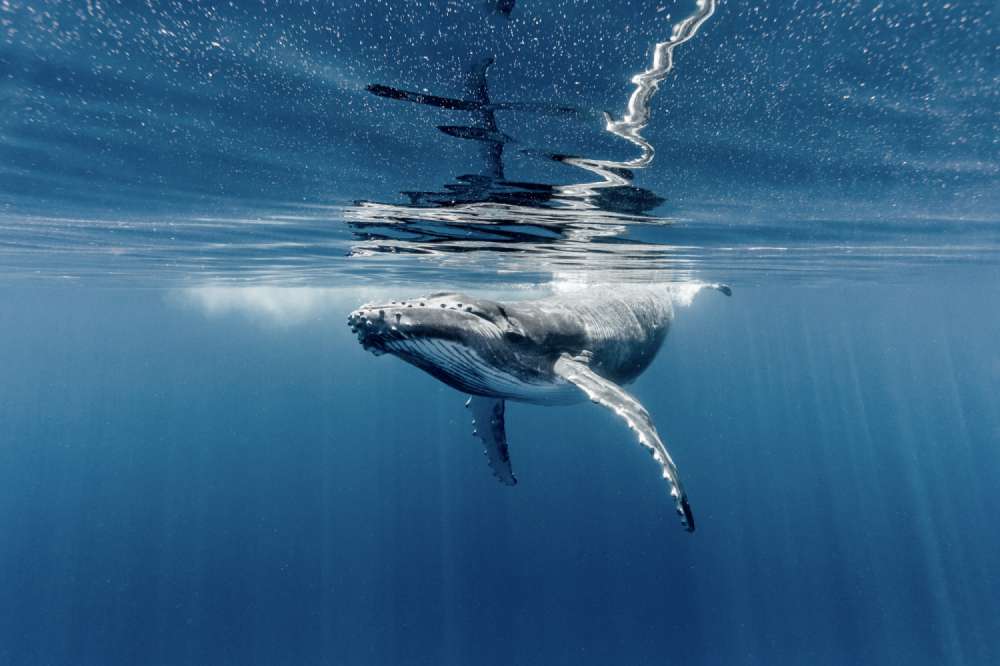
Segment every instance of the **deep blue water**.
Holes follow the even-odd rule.
[[[674,26],[711,2],[467,0],[82,3],[2,0],[0,24],[0,665],[337,665],[595,664],[977,666],[1000,663],[1000,540],[994,508],[1000,498],[1000,57],[996,2],[719,2],[629,122],[628,103]],[[620,421],[599,406],[507,406],[507,428],[517,487],[499,485],[486,465],[461,394],[397,358],[368,355],[344,323],[360,303],[453,289],[510,301],[560,290],[693,282],[727,282],[732,298],[708,290],[681,308],[659,357],[629,389],[649,410],[681,471],[699,526],[693,535],[680,529],[658,469]]]
[[[990,664],[1000,658],[1000,537],[995,529],[1000,427],[1000,316],[996,284],[977,290],[936,287],[750,288],[728,299],[706,295],[679,314],[661,357],[633,388],[654,416],[681,467],[700,525],[692,536],[679,528],[654,464],[616,420],[595,406],[508,408],[508,429],[518,487],[497,484],[472,437],[463,395],[395,359],[365,354],[342,323],[342,312],[356,304],[342,293],[324,293],[304,318],[291,320],[255,310],[208,311],[198,295],[129,290],[7,290],[0,322],[4,442],[0,455],[1,660],[11,664],[631,664]]]

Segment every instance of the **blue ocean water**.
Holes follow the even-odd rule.
[[[995,2],[850,2],[421,0],[345,2],[34,2],[0,1],[0,528],[0,665],[264,664],[829,664],[984,665],[1000,662],[1000,541],[993,509],[1000,494],[1000,59]],[[375,358],[360,346],[344,320],[359,304],[450,290],[506,301],[563,293],[699,283],[727,283],[732,297],[708,290],[681,306],[656,361],[627,389],[647,407],[680,469],[699,527],[692,535],[679,527],[658,468],[619,419],[597,405],[507,405],[507,433],[517,487],[499,485],[488,468],[461,393],[392,355]]]

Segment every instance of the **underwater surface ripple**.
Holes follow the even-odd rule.
[[[804,263],[845,279],[868,270],[841,270],[844,255],[893,263],[910,273],[914,263],[994,259],[999,186],[996,9],[990,2],[914,6],[911,2],[807,6],[803,3],[696,3],[629,3],[609,8],[581,1],[545,3],[427,2],[185,4],[31,3],[9,0],[0,7],[0,88],[7,111],[0,120],[0,269],[5,276],[99,277],[102,270],[156,283],[205,270],[205,277],[341,279],[381,267],[394,252],[393,273],[426,277],[456,253],[483,250],[494,274],[524,270],[502,260],[517,252],[534,265],[561,267],[568,252],[627,265],[663,269],[679,253],[682,271],[711,254],[708,268],[763,280],[766,267],[801,277]],[[479,258],[449,270],[479,272]],[[378,265],[359,269],[372,256]]]

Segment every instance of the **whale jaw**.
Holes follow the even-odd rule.
[[[541,404],[570,404],[582,398],[575,389],[551,373],[551,359],[536,357],[504,335],[490,302],[478,301],[458,295],[440,295],[406,301],[393,301],[383,304],[366,304],[348,315],[347,323],[364,348],[375,355],[390,354],[423,370],[457,390],[470,394]]]
[[[437,339],[453,341],[470,345],[477,339],[499,338],[500,334],[490,321],[477,312],[473,305],[460,299],[443,299],[439,297],[428,297],[410,300],[392,301],[385,304],[365,304],[348,315],[347,324],[365,349],[377,354],[388,352],[390,343],[405,342],[409,344],[395,347],[399,349],[411,346],[414,341]]]

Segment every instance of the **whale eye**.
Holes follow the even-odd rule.
[[[472,314],[477,317],[485,320],[491,323],[494,323],[493,317],[487,312],[479,308],[474,307],[470,305],[467,305],[462,309],[466,312]]]
[[[515,344],[519,344],[527,342],[528,338],[521,332],[517,330],[508,330],[503,332],[503,338],[508,341]]]

